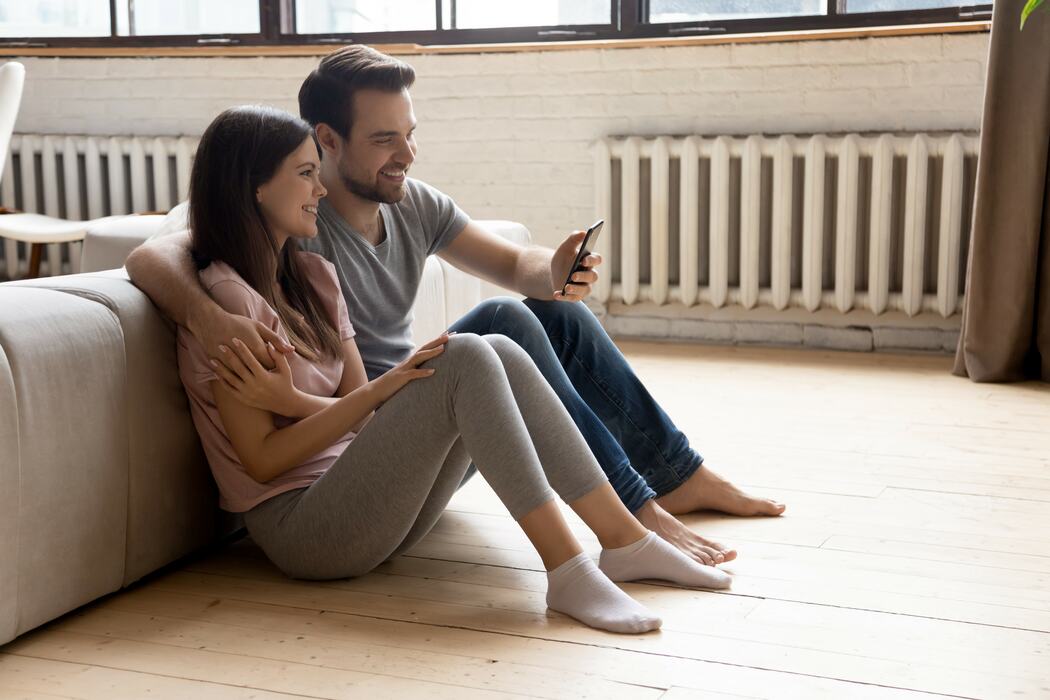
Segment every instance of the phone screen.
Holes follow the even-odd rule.
[[[574,260],[569,273],[562,288],[563,292],[572,279],[572,275],[585,268],[582,264],[582,260],[591,252],[590,247],[594,240],[596,240],[604,224],[604,220],[601,219],[596,222],[588,229],[579,251]]]

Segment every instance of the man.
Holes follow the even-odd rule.
[[[452,331],[508,335],[528,352],[566,406],[621,499],[642,523],[702,563],[715,564],[733,559],[737,553],[692,532],[672,515],[708,508],[736,515],[780,515],[784,505],[748,495],[701,465],[702,459],[646,390],[593,315],[582,302],[596,280],[601,257],[591,253],[566,289],[559,289],[582,241],[583,232],[572,233],[556,250],[518,246],[480,228],[446,195],[406,175],[416,157],[415,120],[409,91],[416,77],[411,66],[358,44],[330,53],[304,82],[299,95],[301,117],[313,124],[323,153],[321,178],[329,194],[317,209],[319,235],[303,246],[328,258],[336,267],[369,379],[390,369],[411,351],[410,313],[427,255],[436,254],[458,268],[527,296],[526,302],[505,298],[485,301],[450,327]],[[268,366],[267,341],[291,352],[269,329],[246,318],[226,314],[202,291],[191,256],[188,232],[152,241],[136,250],[126,262],[130,277],[170,317],[192,331],[214,358],[223,359],[217,348],[237,336]]]

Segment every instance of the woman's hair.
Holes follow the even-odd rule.
[[[323,356],[338,357],[341,351],[339,335],[301,265],[297,240],[289,238],[280,251],[256,199],[256,190],[273,177],[285,159],[308,138],[313,138],[313,131],[305,121],[283,111],[264,106],[241,106],[225,110],[214,119],[200,140],[193,165],[189,193],[189,218],[193,257],[199,270],[216,261],[224,262],[232,268],[275,309],[292,344],[301,355],[315,361]],[[284,295],[283,300],[274,290],[275,279]]]

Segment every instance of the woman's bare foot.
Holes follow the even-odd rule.
[[[719,543],[708,540],[695,533],[663,508],[654,500],[650,500],[636,512],[636,517],[644,526],[658,535],[698,562],[711,566],[734,560],[738,552]]]
[[[783,513],[786,506],[774,500],[750,496],[705,466],[701,466],[689,479],[675,490],[655,500],[670,514],[682,514],[700,510],[713,510],[739,516],[777,516]]]

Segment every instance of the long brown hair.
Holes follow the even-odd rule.
[[[284,160],[314,133],[308,123],[284,111],[262,106],[241,106],[225,110],[214,119],[200,140],[192,169],[189,197],[189,217],[193,256],[199,270],[216,261],[222,261],[232,268],[275,309],[292,344],[301,355],[315,362],[324,356],[338,357],[341,351],[339,335],[301,265],[297,240],[288,239],[280,250],[257,203],[256,190],[272,178]],[[283,300],[274,290],[275,271],[277,281],[284,295]]]

